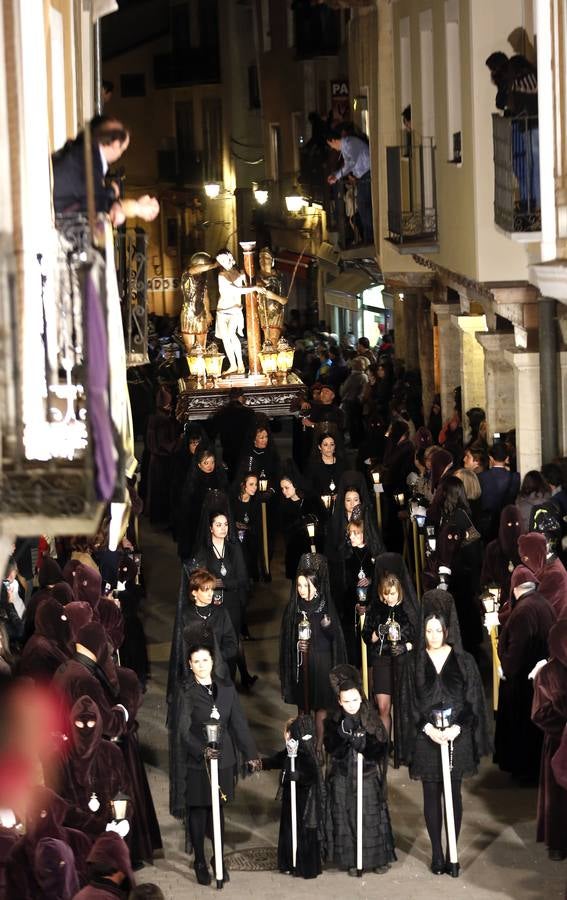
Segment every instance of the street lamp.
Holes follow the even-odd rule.
[[[260,205],[265,205],[267,202],[269,197],[269,193],[266,189],[256,188],[254,190],[254,195],[256,202]]]
[[[288,212],[293,213],[297,213],[301,211],[307,203],[300,193],[297,188],[293,188],[293,193],[285,197],[285,201]]]
[[[204,357],[204,362],[207,376],[211,378],[213,382],[213,387],[217,387],[217,379],[221,376],[223,363],[225,358],[224,354],[219,353],[216,343],[212,342],[206,349]]]
[[[215,199],[219,197],[220,191],[220,184],[217,182],[209,182],[204,184],[204,188],[206,196],[210,199]]]

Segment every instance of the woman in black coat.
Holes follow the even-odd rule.
[[[231,506],[239,541],[242,548],[250,582],[259,580],[259,566],[261,531],[261,506],[258,494],[258,475],[249,473],[243,475],[231,500]]]
[[[458,840],[462,817],[461,781],[463,777],[476,773],[481,756],[490,753],[489,727],[483,685],[474,659],[463,650],[453,597],[444,590],[432,590],[422,595],[422,615],[413,658],[405,669],[400,701],[403,726],[398,736],[401,760],[408,765],[411,779],[422,780],[425,822],[432,846],[431,872],[437,875],[447,872],[454,877],[458,876],[459,864],[448,864],[442,845],[443,818],[442,807],[443,785],[440,744],[449,741],[452,758],[451,782],[456,835]],[[450,726],[441,731],[436,725],[436,713],[443,710]]]
[[[177,522],[177,531],[178,553],[182,560],[188,560],[194,551],[195,544],[201,511],[207,493],[212,490],[225,491],[227,487],[227,477],[224,468],[217,464],[213,451],[205,446],[197,450],[195,457],[195,464],[188,474],[183,490]]]
[[[259,768],[258,753],[233,682],[221,680],[214,672],[214,652],[211,646],[201,641],[186,647],[189,672],[179,698],[173,723],[175,748],[180,757],[180,779],[171,786],[175,793],[173,808],[184,807],[187,834],[193,847],[195,855],[194,867],[199,884],[210,884],[211,878],[205,857],[204,844],[205,834],[212,834],[212,818],[209,761],[213,758],[218,759],[220,792],[225,802],[233,800],[239,764],[239,756],[253,768]],[[224,727],[219,749],[212,749],[207,744],[203,726],[213,720]],[[221,826],[224,833],[224,813],[221,805]],[[224,880],[229,880],[227,871],[224,866]]]
[[[307,468],[307,474],[313,493],[319,496],[331,496],[332,500],[335,500],[341,475],[343,474],[345,468],[344,459],[337,455],[335,438],[330,434],[323,432],[317,438],[315,451]]]
[[[285,577],[291,580],[295,579],[298,564],[302,555],[309,552],[311,545],[314,544],[318,550],[322,549],[323,539],[322,530],[319,525],[322,520],[323,511],[320,499],[307,491],[306,484],[292,463],[289,460],[281,475],[280,486],[283,497],[280,507],[281,519],[281,525],[285,546]],[[315,524],[315,535],[313,540],[309,537],[307,529],[308,523]]]

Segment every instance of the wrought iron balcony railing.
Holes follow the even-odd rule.
[[[436,245],[438,240],[438,224],[436,194],[435,148],[432,140],[424,138],[421,144],[408,142],[402,146],[390,146],[386,147],[387,159],[388,208],[388,239],[397,245]]]
[[[506,117],[493,113],[494,189],[494,223],[509,233],[535,232],[541,229],[538,117]]]
[[[124,331],[127,367],[142,365],[149,363],[148,352],[147,268],[147,250],[148,238],[144,229],[139,226],[133,229],[121,230],[115,235],[115,258],[124,327]]]

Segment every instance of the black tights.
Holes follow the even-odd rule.
[[[443,782],[435,782],[423,781],[424,815],[427,829],[432,847],[432,859],[436,861],[444,860],[442,841],[443,815]],[[461,779],[451,779],[456,838],[458,841],[462,818]]]
[[[188,809],[188,822],[191,841],[194,851],[196,862],[205,862],[204,841],[207,835],[213,841],[213,831],[212,808],[209,806],[190,806]],[[223,846],[224,846],[224,811],[222,806],[220,810],[221,824],[221,834]]]

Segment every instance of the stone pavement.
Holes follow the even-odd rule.
[[[429,873],[430,851],[421,809],[421,785],[410,781],[406,769],[389,772],[389,803],[399,860],[386,875],[371,875],[357,879],[330,869],[315,881],[293,880],[274,871],[233,872],[224,890],[231,898],[266,897],[275,900],[329,897],[331,893],[359,900],[386,894],[390,900],[411,898],[443,900],[447,898],[510,898],[528,900],[563,898],[567,876],[567,863],[550,863],[544,847],[534,842],[536,790],[518,787],[487,760],[477,777],[464,782],[464,820],[459,845],[462,870],[459,880]],[[146,526],[143,530],[143,562],[148,591],[145,623],[149,641],[153,675],[140,714],[140,735],[165,847],[165,858],[137,873],[138,882],[153,881],[160,885],[168,900],[181,900],[215,890],[197,885],[189,858],[185,855],[183,826],[168,813],[167,734],[165,723],[165,688],[170,641],[180,569],[171,538]],[[281,748],[283,723],[294,710],[281,702],[278,675],[278,644],[281,615],[290,590],[277,560],[272,584],[257,586],[250,604],[249,625],[255,640],[246,644],[250,671],[260,677],[251,694],[241,696],[261,753],[267,754]],[[251,847],[276,847],[279,821],[276,773],[261,773],[239,783],[235,802],[227,808],[227,853]]]

